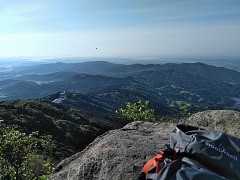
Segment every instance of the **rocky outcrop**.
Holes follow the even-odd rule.
[[[133,165],[143,165],[148,159],[156,154],[158,150],[164,146],[168,142],[169,138],[169,134],[175,126],[171,124],[156,124],[148,122],[139,122],[133,122],[120,129],[110,131],[99,137],[92,143],[83,151],[69,158],[62,161],[57,167],[58,172],[54,173],[49,179],[54,180],[97,179],[103,179],[101,180],[111,179],[115,180],[120,179],[133,179],[135,174],[133,170]]]
[[[159,149],[163,148],[165,144],[169,141],[169,135],[175,127],[175,124],[165,123],[155,123],[136,121],[138,122],[133,122],[120,129],[110,131],[99,137],[84,150],[67,159],[63,160],[56,168],[56,171],[48,178],[51,180],[77,180],[81,179],[86,180],[90,179],[107,180],[116,180],[120,179],[129,180],[135,179],[137,175],[133,168],[135,165],[140,166],[144,164],[148,159],[155,155]],[[225,131],[236,136],[240,123],[240,113],[233,111],[207,111],[205,112],[195,114],[185,120],[186,123],[199,126],[207,127],[211,129],[216,129]]]
[[[236,111],[228,110],[211,110],[207,111],[201,112],[194,114],[185,120],[184,119],[183,123],[188,124],[195,125],[193,126],[207,127],[207,128],[216,130],[228,133],[238,137],[240,137],[240,112]]]

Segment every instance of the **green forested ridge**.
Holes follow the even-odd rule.
[[[123,87],[118,89],[113,89],[107,93],[108,92],[100,91],[97,93],[92,93],[84,94],[77,92],[65,92],[66,99],[61,102],[64,106],[73,107],[79,108],[88,111],[101,113],[114,114],[116,109],[124,106],[126,102],[136,102],[140,100],[150,100],[150,107],[155,109],[156,114],[169,115],[173,114],[177,114],[177,110],[168,107],[163,103],[164,99],[158,97],[158,95],[156,92],[148,91],[143,88],[135,87]],[[44,99],[52,101],[57,98],[61,97],[61,93],[57,93],[44,98]]]
[[[11,125],[15,124],[19,126],[22,132],[30,133],[34,131],[38,131],[40,135],[46,134],[47,135],[52,135],[53,139],[57,146],[53,151],[54,153],[54,157],[57,161],[63,158],[63,157],[67,157],[73,153],[82,149],[88,145],[91,142],[99,135],[105,132],[110,129],[121,127],[126,123],[122,120],[119,120],[117,117],[107,116],[92,113],[80,110],[69,108],[64,107],[60,105],[46,101],[34,99],[28,100],[13,100],[0,103],[0,119],[4,121],[2,123],[7,125]]]

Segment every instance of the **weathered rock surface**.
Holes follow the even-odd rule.
[[[169,135],[175,127],[175,124],[142,122],[138,121],[139,122],[133,122],[120,129],[110,131],[99,137],[84,150],[67,159],[63,160],[56,168],[56,172],[49,177],[50,180],[81,180],[79,179],[88,180],[92,179],[103,180],[129,180],[135,179],[137,174],[133,169],[133,165],[142,165],[150,158],[155,155],[159,149],[163,148],[165,144],[169,141]],[[210,129],[215,129],[227,132],[234,135],[239,135],[240,121],[240,113],[233,111],[207,111],[198,113],[185,120],[184,122],[192,125],[206,127]]]
[[[208,111],[200,112],[192,115],[184,121],[183,122],[183,123],[201,127],[207,127],[208,129],[212,129],[228,133],[238,137],[240,137],[240,112],[236,111],[228,110],[210,110]]]
[[[110,131],[99,137],[83,151],[69,158],[64,160],[59,164],[57,168],[62,168],[60,171],[52,175],[49,179],[54,180],[99,179],[105,180],[110,179],[114,180],[121,179],[127,180],[128,179],[133,179],[134,174],[133,167],[135,165],[143,165],[148,159],[156,154],[160,148],[164,147],[164,146],[169,140],[169,133],[173,130],[175,126],[171,124],[155,124],[148,122],[141,122],[139,121],[131,123],[120,129]]]

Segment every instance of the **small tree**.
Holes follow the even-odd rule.
[[[120,109],[116,111],[116,113],[121,115],[130,120],[137,121],[137,120],[148,121],[155,121],[154,110],[154,109],[148,109],[149,101],[142,102],[140,99],[137,103],[134,103],[126,102],[126,108],[120,108]]]
[[[50,141],[49,136],[42,136],[42,138],[38,138],[38,132],[34,132],[28,135],[17,130],[17,126],[5,126],[7,127],[2,127],[0,135],[0,179],[13,179],[17,180],[30,179],[34,179],[38,178],[38,172],[43,170],[43,175],[47,172],[47,168],[44,173],[44,165],[49,161],[44,159],[43,155],[40,153],[39,149],[48,148],[45,146],[48,146]],[[42,167],[38,167],[36,172],[36,165],[33,161],[36,156],[38,160],[42,159]]]
[[[180,108],[182,110],[181,114],[182,118],[186,118],[186,117],[190,116],[190,114],[189,109],[190,105],[186,104],[184,105]]]

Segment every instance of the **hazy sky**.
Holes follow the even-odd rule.
[[[227,56],[240,57],[240,0],[0,0],[0,57],[13,56],[68,56],[91,57],[129,57],[180,56],[194,57],[203,56]]]

